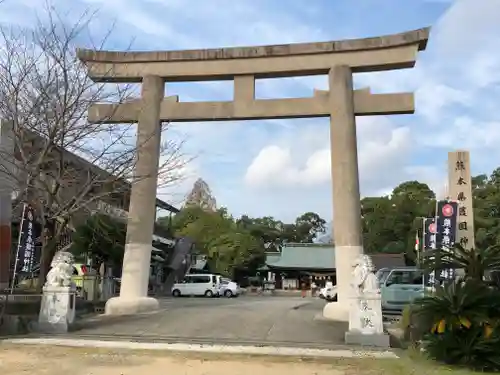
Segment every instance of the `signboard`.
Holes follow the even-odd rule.
[[[423,249],[426,250],[431,250],[436,249],[436,230],[437,226],[436,223],[436,219],[435,217],[433,218],[424,218],[423,221]]]
[[[451,250],[457,239],[457,222],[459,206],[457,201],[442,200],[437,202],[437,207],[436,211],[437,215],[436,220],[436,245],[437,249],[441,249],[441,259],[437,259],[435,263],[439,264],[440,260],[446,256],[446,252],[453,251]],[[453,270],[443,270],[439,277],[440,280],[453,278]]]
[[[431,251],[436,249],[436,228],[437,230],[436,222],[436,218],[435,217],[431,218],[423,218],[422,238],[423,238],[422,244],[423,256],[428,256],[425,251]],[[428,274],[424,274],[424,281],[426,285],[431,286],[435,285],[435,272],[433,271]]]
[[[100,200],[98,201],[97,202],[97,212],[111,217],[116,219],[123,220],[128,220],[128,212],[118,207],[116,207],[101,200]]]
[[[30,205],[24,205],[23,214],[21,221],[19,240],[16,261],[16,272],[31,272],[33,267],[35,254],[35,241],[36,237],[34,222],[34,208]]]
[[[474,234],[473,202],[472,195],[472,188],[470,166],[470,155],[468,151],[457,151],[448,153],[448,165],[449,189],[450,199],[458,201],[458,228],[457,237],[458,243],[467,249],[473,248],[475,243]]]
[[[436,247],[445,250],[452,248],[455,243],[457,236],[457,221],[459,206],[458,202],[454,201],[442,200],[437,202],[436,234]]]

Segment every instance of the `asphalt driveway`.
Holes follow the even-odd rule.
[[[235,299],[220,298],[216,299],[198,298],[171,298],[160,300],[161,310],[154,313],[124,318],[102,318],[84,325],[82,329],[70,335],[82,338],[96,338],[116,340],[209,343],[247,345],[295,346],[321,348],[337,346],[343,344],[347,324],[325,321],[320,318],[324,302],[317,299],[304,299],[296,297],[243,296]]]

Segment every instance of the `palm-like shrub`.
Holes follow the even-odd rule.
[[[477,371],[486,372],[496,372],[500,371],[500,337],[497,331],[486,337],[482,327],[473,326],[468,329],[452,330],[446,331],[441,334],[434,335],[427,343],[426,349],[431,357],[447,364],[467,367]]]
[[[490,316],[498,314],[500,318],[500,293],[487,287],[483,284],[472,281],[449,283],[442,287],[438,287],[433,295],[419,299],[417,304],[412,309],[423,328],[429,332],[433,332],[442,333],[447,330],[461,327],[468,328],[473,324],[480,325],[489,321]]]
[[[449,283],[442,287],[438,287],[433,295],[417,300],[412,309],[412,314],[418,323],[419,329],[426,333],[424,337],[428,354],[433,358],[448,364],[465,365],[472,368],[484,371],[500,371],[500,292],[473,278],[469,278],[465,281]]]
[[[487,285],[486,279],[491,272],[500,270],[500,246],[492,246],[487,248],[465,249],[459,245],[455,245],[450,251],[434,250],[424,253],[420,266],[426,270],[439,272],[444,269],[464,270],[464,277],[458,280],[450,281],[445,285],[437,288],[432,294],[416,301],[412,307],[412,321],[416,322],[419,332],[424,332],[423,338],[426,350],[430,357],[448,364],[464,365],[482,371],[500,371],[500,292],[498,288],[492,288]]]

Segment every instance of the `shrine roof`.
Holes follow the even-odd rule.
[[[266,265],[271,268],[290,269],[335,269],[335,253],[333,245],[325,246],[326,245],[313,246],[317,244],[291,244],[283,247],[281,254],[269,253],[266,254]]]
[[[266,266],[270,268],[289,269],[305,269],[328,270],[335,269],[335,249],[333,245],[329,244],[289,244],[283,247],[281,253],[273,252],[266,253]],[[391,254],[379,253],[370,255],[376,269],[385,268],[391,268],[404,267],[406,264],[404,254]]]

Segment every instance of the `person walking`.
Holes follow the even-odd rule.
[[[304,298],[306,297],[307,291],[307,285],[304,280],[303,282],[302,280],[301,287],[301,297]]]

